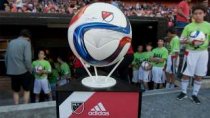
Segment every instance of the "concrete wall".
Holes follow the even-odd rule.
[[[54,101],[52,102],[44,102],[40,103],[26,104],[18,105],[4,106],[0,107],[0,118],[56,118],[56,107],[55,107],[56,105]]]

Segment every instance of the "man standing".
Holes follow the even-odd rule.
[[[179,32],[180,30],[180,34],[182,30],[189,22],[190,16],[190,8],[189,3],[192,1],[190,0],[184,0],[180,2],[177,7],[176,22],[176,27],[180,29]]]
[[[32,56],[31,51],[31,45],[29,39],[30,41],[31,36],[30,32],[27,30],[23,30],[20,32],[20,36],[18,38],[11,41],[8,46],[5,58],[5,62],[7,70],[7,74],[11,77],[11,85],[13,92],[13,96],[14,102],[15,104],[19,104],[19,92],[21,88],[21,86],[24,90],[24,103],[28,103],[29,102],[29,98],[30,92],[29,92],[31,85],[32,76],[30,72],[31,72],[31,61]]]

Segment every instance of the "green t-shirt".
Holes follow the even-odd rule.
[[[202,50],[207,50],[208,48],[208,46],[210,38],[210,23],[209,23],[205,21],[201,23],[199,23],[193,22],[187,25],[184,29],[181,36],[181,39],[186,39],[184,38],[188,39],[188,38],[193,31],[200,31],[202,32],[206,35],[206,39],[203,44],[198,47],[200,48],[195,48],[193,45],[189,44],[186,45],[186,49],[191,50],[199,50],[197,51]]]
[[[148,52],[144,52],[143,55],[144,58],[143,61],[148,61],[149,63],[149,60],[152,56],[153,58],[153,54],[154,55],[152,51]]]
[[[41,74],[41,75],[37,73],[41,70],[44,70],[48,72],[49,74],[51,72],[51,67],[50,63],[46,60],[35,60],[37,61],[33,61],[32,66],[35,77],[35,79],[47,79],[48,75],[48,74]]]
[[[176,53],[174,52],[179,52],[180,48],[180,41],[178,36],[174,36],[176,37],[173,37],[169,44],[167,48],[170,55],[174,55]]]
[[[60,71],[62,76],[65,75],[70,75],[71,73],[70,72],[70,68],[68,64],[66,63],[62,63],[60,67]]]
[[[56,69],[52,69],[52,72],[50,73],[48,78],[50,79],[48,79],[50,84],[56,84],[57,80],[59,76],[58,70]]]
[[[168,50],[164,47],[160,48],[156,48],[152,50],[153,54],[154,54],[153,58],[156,58],[165,59],[165,61],[160,63],[154,62],[152,62],[153,66],[156,67],[164,67],[166,60],[168,56]]]
[[[135,52],[134,54],[134,58],[132,63],[133,67],[134,70],[138,70],[140,66],[144,59],[144,57],[143,53]]]

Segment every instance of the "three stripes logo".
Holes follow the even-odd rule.
[[[107,111],[104,106],[101,102],[99,103],[91,109],[88,113],[89,116],[109,116],[110,115],[108,111]]]

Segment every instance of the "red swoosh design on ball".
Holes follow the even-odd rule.
[[[124,45],[131,42],[131,38],[129,37],[123,37],[120,42],[119,47],[123,47]]]
[[[116,50],[112,55],[105,59],[107,62],[112,61],[113,61],[116,56],[117,58],[117,54],[118,56],[119,54],[122,50],[124,46],[128,43],[131,43],[131,38],[129,37],[123,37],[120,41],[120,42],[117,49]]]
[[[69,27],[79,19],[84,13],[84,12],[89,5],[85,5],[87,6],[82,7],[76,15],[72,17],[74,18],[71,19],[70,25],[69,23]]]

